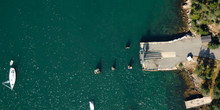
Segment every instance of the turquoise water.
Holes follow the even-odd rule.
[[[178,0],[115,0],[95,0],[91,1],[87,0],[67,0],[63,1],[59,0],[39,0],[35,1],[25,0],[21,1],[12,0],[0,1],[0,11],[1,15],[0,20],[0,81],[3,82],[8,79],[9,61],[14,58],[17,74],[17,79],[13,92],[4,86],[0,86],[0,109],[62,109],[85,110],[89,110],[89,100],[95,100],[95,109],[100,110],[127,110],[130,108],[137,110],[178,110],[185,109],[183,98],[184,83],[178,74],[171,72],[143,72],[139,63],[139,42],[142,36],[148,33],[151,35],[168,35],[177,34],[182,24],[182,22],[178,13],[180,1]],[[96,76],[93,71],[100,64],[103,72]],[[133,63],[133,69],[128,71],[127,66],[131,59]],[[130,49],[125,49],[125,45],[129,41],[132,43]],[[111,72],[111,67],[116,60],[116,70]]]

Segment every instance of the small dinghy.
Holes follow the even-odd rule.
[[[90,110],[94,110],[94,102],[93,101],[89,101]]]
[[[9,74],[9,80],[2,83],[2,84],[12,90],[13,90],[15,84],[16,78],[16,73],[15,69],[16,68],[10,67]],[[10,65],[11,66],[13,65],[13,60],[11,60]],[[11,85],[9,86],[5,84],[7,84]]]
[[[94,70],[95,75],[96,74],[100,74],[101,72],[102,71],[98,68]]]

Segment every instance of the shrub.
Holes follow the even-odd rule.
[[[202,72],[202,71],[201,67],[197,65],[195,70],[194,73],[199,74]]]
[[[206,74],[203,73],[199,75],[201,79],[206,80]]]
[[[215,49],[219,47],[219,44],[211,41],[211,42],[208,43],[208,47],[211,49]]]
[[[202,94],[206,95],[207,93],[208,95],[209,89],[205,88],[201,88],[201,90]]]
[[[212,110],[219,110],[220,106],[220,99],[217,99],[213,100],[211,104],[209,109]]]
[[[215,85],[213,92],[213,98],[216,99],[220,98],[220,89],[216,86]]]
[[[213,13],[217,16],[219,16],[220,14],[220,9],[217,10]]]
[[[193,19],[191,20],[196,22],[195,23],[194,25],[193,22],[192,23],[192,31],[198,32],[196,33],[202,35],[207,35],[209,34],[209,30],[207,25],[212,24],[219,25],[220,23],[219,19],[218,19],[220,16],[220,10],[218,5],[219,5],[220,0],[192,0],[192,6],[191,4],[192,11],[191,9],[190,18]]]
[[[212,74],[213,76],[212,72],[208,72],[210,73],[206,73],[206,79],[212,79]]]
[[[179,65],[179,67],[183,67],[183,63],[181,62]]]
[[[209,30],[207,25],[206,24],[202,24],[200,27],[200,34],[203,35],[208,35],[209,34]]]
[[[201,17],[198,15],[193,15],[191,16],[192,20],[197,20]]]

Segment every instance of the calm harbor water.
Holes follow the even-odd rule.
[[[100,110],[127,110],[130,108],[137,110],[179,110],[185,109],[183,98],[184,83],[178,74],[171,72],[143,72],[139,63],[139,41],[143,35],[150,35],[146,37],[158,36],[163,37],[167,35],[177,34],[182,24],[182,22],[178,13],[180,0],[95,0],[91,1],[87,0],[39,0],[35,1],[27,0],[20,1],[14,0],[2,0],[0,3],[0,11],[1,15],[0,20],[0,82],[8,81],[9,63],[10,59],[14,59],[17,73],[17,79],[13,92],[4,86],[0,86],[0,109],[29,109],[62,109],[85,110],[89,110],[89,100],[95,100],[95,109]],[[101,66],[103,72],[99,75],[94,75],[93,71],[97,65]],[[133,67],[132,71],[127,69],[127,65],[132,60]],[[116,70],[111,72],[111,66],[116,60]],[[125,45],[129,41],[132,43],[130,49],[125,49]]]

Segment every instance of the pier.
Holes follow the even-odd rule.
[[[186,60],[188,54],[190,53],[197,56],[199,54],[201,47],[202,44],[201,39],[200,37],[191,37],[190,35],[186,35],[181,38],[170,41],[164,42],[140,42],[140,49],[139,53],[140,57],[140,62],[142,66],[142,69],[146,71],[152,71],[169,70],[173,70],[177,69],[177,65],[181,62]]]
[[[139,53],[140,59],[140,64],[142,65],[142,69],[145,71],[154,71],[173,70],[177,69],[177,65],[182,62],[186,60],[189,54],[194,55],[192,56],[207,57],[211,58],[213,56],[209,56],[210,53],[214,55],[214,58],[220,60],[220,48],[216,49],[208,49],[207,45],[211,38],[212,37],[205,38],[197,37],[193,37],[190,35],[186,34],[186,35],[178,39],[172,40],[173,41],[161,42],[140,42],[140,49]],[[207,52],[201,52],[205,50],[207,50]]]
[[[193,108],[203,105],[210,104],[212,101],[211,97],[204,97],[202,98],[197,98],[192,100],[186,101],[185,100],[186,109]]]

